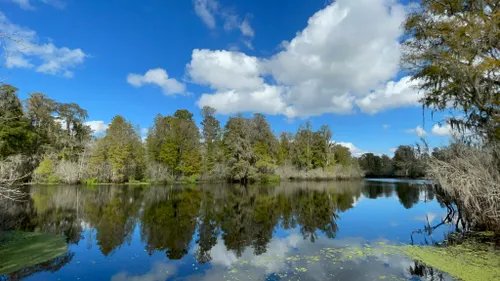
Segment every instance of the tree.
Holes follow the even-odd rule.
[[[35,153],[37,156],[47,152],[55,150],[54,147],[57,142],[57,136],[59,136],[59,131],[60,127],[56,124],[54,115],[56,110],[56,102],[42,93],[36,92],[30,94],[26,102],[26,114],[37,135],[34,145]]]
[[[294,143],[294,151],[293,162],[296,167],[300,169],[308,170],[313,168],[312,163],[312,150],[311,152],[312,136],[313,135],[312,128],[310,122],[306,122],[305,126],[301,125],[298,130],[295,136]]]
[[[276,161],[279,150],[279,143],[275,136],[272,132],[269,124],[263,114],[255,113],[251,121],[250,140],[252,146],[252,150],[255,156],[257,172],[261,174],[273,174],[276,166]]]
[[[416,161],[414,149],[410,146],[405,146],[401,145],[396,149],[394,157],[394,162],[396,170],[396,174],[399,176],[408,177],[412,176],[413,172],[413,167]]]
[[[375,155],[372,153],[366,153],[361,156],[359,161],[362,168],[364,169],[366,176],[373,177],[378,177],[382,176],[382,162],[380,157]]]
[[[224,132],[223,141],[226,151],[226,159],[229,167],[229,171],[231,179],[243,182],[247,182],[254,177],[256,158],[253,152],[250,139],[251,129],[251,123],[240,114],[235,117],[231,117],[226,124]]]
[[[83,150],[84,146],[90,139],[91,135],[91,131],[90,127],[84,124],[86,119],[88,118],[88,112],[75,103],[56,103],[56,109],[60,122],[65,125],[64,132],[64,136],[62,139],[63,148],[62,159],[71,159],[75,160],[78,158],[78,154]]]
[[[221,138],[222,134],[220,126],[220,122],[216,119],[214,115],[216,110],[208,106],[204,106],[201,113],[204,120],[201,122],[202,128],[203,143],[205,147],[205,158],[204,156],[205,171],[209,173],[212,172],[218,159],[217,160],[218,151],[220,146]]]
[[[430,107],[434,110],[444,110],[450,107],[463,112],[465,116],[450,119],[451,124],[461,130],[470,129],[478,132],[480,136],[486,136],[486,141],[495,142],[500,141],[500,27],[500,3],[496,0],[445,0],[425,0],[419,2],[419,7],[409,14],[404,24],[405,34],[403,62],[412,78],[419,82],[419,88],[426,93],[422,101],[425,107]]]
[[[29,153],[32,143],[35,137],[32,128],[24,114],[22,104],[17,95],[18,88],[5,84],[0,86],[0,161],[11,155],[22,153]]]
[[[142,178],[144,170],[144,150],[138,133],[133,127],[131,123],[126,121],[123,117],[118,115],[114,117],[106,132],[106,136],[102,139],[98,140],[90,163],[105,165],[106,161],[112,168],[112,173],[111,180],[114,182],[124,182],[133,179],[138,179]]]
[[[351,154],[349,148],[346,147],[338,144],[334,144],[333,149],[334,159],[336,163],[346,167],[351,164]]]

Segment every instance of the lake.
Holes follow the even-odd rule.
[[[455,227],[442,222],[448,210],[430,188],[417,181],[379,180],[365,180],[352,182],[285,182],[275,186],[246,186],[217,184],[189,186],[32,186],[28,188],[30,195],[22,202],[3,202],[0,217],[1,228],[61,234],[69,245],[66,253],[48,261],[0,276],[0,280],[20,279],[31,280],[111,280],[115,281],[200,280],[454,280],[446,274],[388,250],[384,245],[430,245],[441,242]]]

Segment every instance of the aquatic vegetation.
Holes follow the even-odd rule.
[[[352,262],[358,263],[363,261],[376,260],[381,262],[388,257],[395,257],[409,261],[416,260],[426,265],[464,281],[500,280],[500,251],[492,249],[488,244],[475,242],[474,240],[466,240],[463,244],[444,247],[428,246],[396,245],[392,245],[382,241],[369,244],[355,244],[321,249],[317,255],[310,255],[272,256],[264,257],[252,263],[246,260],[241,260],[227,268],[227,278],[237,280],[237,273],[247,271],[249,266],[264,265],[270,262],[275,262],[281,264],[281,269],[277,275],[281,278],[297,277],[308,272],[308,267],[316,264],[320,264],[328,268],[332,269],[332,273],[348,268]],[[407,280],[408,276],[388,274],[373,277],[379,280]]]
[[[420,261],[441,271],[446,272],[453,276],[465,281],[500,280],[500,251],[491,249],[488,245],[471,241],[466,241],[459,245],[443,247],[437,247],[427,246],[423,247],[415,246],[405,246],[401,247],[402,252],[409,257]]]
[[[66,253],[67,249],[67,245],[63,236],[43,233],[17,232],[12,232],[8,232],[0,233],[0,275],[5,274],[53,259]]]

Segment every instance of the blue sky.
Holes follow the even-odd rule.
[[[61,102],[76,102],[89,111],[89,120],[95,129],[103,129],[115,115],[121,114],[141,128],[148,128],[157,114],[170,115],[177,109],[185,108],[194,113],[197,121],[201,121],[199,111],[201,106],[210,105],[218,110],[218,117],[223,124],[230,115],[240,112],[247,114],[259,112],[265,113],[275,132],[295,131],[300,124],[309,119],[316,128],[325,123],[331,127],[335,141],[346,143],[356,153],[367,151],[392,155],[391,150],[401,144],[414,144],[423,134],[432,147],[448,143],[449,127],[434,124],[444,115],[431,116],[428,112],[424,115],[418,101],[422,94],[413,87],[419,81],[412,81],[399,70],[401,25],[406,9],[405,4],[390,0],[362,0],[256,1],[198,0],[168,1],[154,0],[134,1],[0,0],[0,33],[8,34],[19,42],[3,38],[1,42],[5,48],[0,74],[4,83],[15,85],[23,99],[31,92],[42,92]]]

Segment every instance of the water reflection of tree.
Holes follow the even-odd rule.
[[[335,220],[339,218],[335,211],[337,197],[333,196],[329,194],[316,191],[299,191],[296,202],[295,209],[298,224],[301,226],[300,230],[304,238],[305,239],[309,238],[312,243],[317,239],[317,235],[316,231],[320,230],[326,234],[330,238],[335,238],[338,227]]]
[[[170,259],[181,259],[188,251],[189,245],[196,229],[201,199],[201,191],[196,188],[185,188],[181,189],[173,189],[166,193],[161,191],[154,202],[145,202],[145,208],[142,217],[141,232],[142,240],[147,244],[146,248],[151,255],[155,251],[161,251],[166,250],[167,257]]]
[[[88,190],[85,208],[85,216],[89,223],[96,231],[96,239],[100,249],[103,254],[106,256],[126,242],[130,242],[134,227],[136,223],[137,213],[140,207],[139,193],[125,187],[115,187],[104,187],[98,190]]]
[[[66,234],[70,243],[76,243],[82,238],[83,226],[88,227],[89,238],[93,238],[103,254],[108,255],[125,243],[129,242],[135,227],[139,221],[141,238],[148,252],[162,251],[171,259],[179,259],[188,253],[191,241],[196,242],[195,257],[200,264],[211,260],[210,252],[220,238],[227,249],[239,256],[250,247],[257,256],[265,253],[277,226],[287,229],[293,229],[298,227],[304,238],[314,242],[321,233],[330,238],[334,238],[338,230],[337,220],[341,214],[354,206],[362,192],[367,197],[387,196],[393,193],[393,185],[382,185],[371,190],[362,187],[357,183],[289,183],[274,187],[240,186],[217,186],[211,185],[191,187],[155,187],[139,188],[116,186],[74,188],[70,187],[33,188],[32,198],[20,210],[14,217],[21,220],[24,230],[36,230]],[[403,200],[418,201],[419,188],[415,193],[407,193],[403,190],[398,193]]]
[[[443,273],[416,260],[415,260],[413,265],[409,265],[408,272],[413,276],[417,276],[424,280],[433,281],[441,281],[445,280],[444,274]]]
[[[208,262],[212,260],[210,253],[211,249],[216,245],[218,237],[220,233],[219,221],[220,221],[218,206],[215,202],[214,194],[211,192],[203,192],[203,198],[200,209],[198,228],[198,237],[196,241],[198,248],[196,252],[196,259],[198,263],[202,264]]]
[[[416,185],[411,185],[408,183],[399,183],[396,187],[396,193],[401,203],[406,209],[410,209],[416,204],[420,201],[420,197],[421,189]]]

